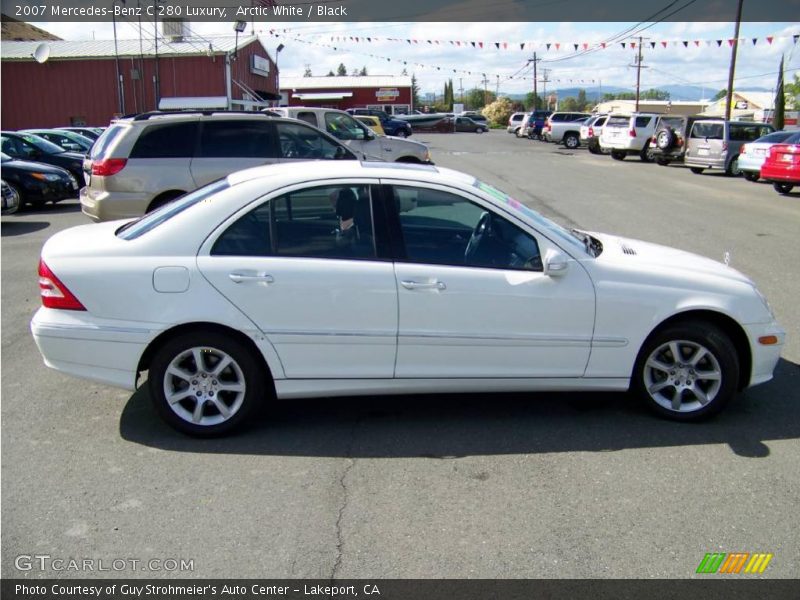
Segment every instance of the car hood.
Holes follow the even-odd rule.
[[[622,266],[635,266],[639,269],[652,273],[662,272],[666,274],[682,273],[716,277],[753,285],[752,281],[745,275],[735,269],[720,262],[700,255],[670,247],[634,239],[600,233],[588,232],[603,243],[603,251],[597,260]]]
[[[67,177],[69,173],[60,167],[49,164],[32,161],[14,160],[2,162],[2,169],[20,172],[38,172],[52,174],[58,174]]]

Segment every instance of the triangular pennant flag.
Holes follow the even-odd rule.
[[[476,46],[476,44],[473,40],[473,42],[470,42],[473,48],[477,47]]]
[[[668,42],[666,41],[662,41],[661,43],[664,48],[667,48],[668,44]]]
[[[525,44],[526,43],[520,43],[520,50],[524,50]]]
[[[558,43],[555,43],[555,46],[557,51],[560,50],[560,45],[562,44]]]
[[[484,43],[482,42],[478,42],[479,47],[482,49],[484,45]]]
[[[546,43],[546,47],[547,51],[549,51],[551,46],[551,43]]]
[[[431,40],[427,40],[427,43],[432,45],[432,41]]]
[[[754,46],[757,44],[757,38],[752,38],[752,42]]]
[[[719,48],[720,46],[721,48],[722,41],[723,40],[716,40],[716,42]]]
[[[604,50],[606,47],[606,42],[601,42],[601,46]]]
[[[370,41],[371,43],[372,39],[368,37],[366,38],[369,43]],[[377,38],[376,39],[377,41]]]
[[[461,42],[460,41],[456,41],[456,45],[459,47],[461,46]]]
[[[800,39],[800,34],[794,34],[793,37],[793,43],[797,45],[798,39]]]
[[[502,43],[504,51],[508,46],[507,42],[504,42]]]
[[[682,42],[685,48],[688,47],[689,42],[688,41],[684,41]]]
[[[579,44],[575,43],[572,45],[574,46],[574,50],[577,51],[579,47]]]
[[[773,41],[774,37],[772,36],[767,36],[766,38],[769,44],[771,45]]]
[[[437,40],[435,40],[435,44],[438,45],[441,43]]]
[[[696,47],[699,47],[701,42],[699,40],[695,40],[694,44],[695,44]]]
[[[500,44],[499,42],[495,42],[496,49],[500,50]]]
[[[630,45],[632,49],[635,49],[636,45],[636,43],[635,42],[631,42]]]
[[[626,43],[622,42],[624,43],[621,43],[622,48],[625,49],[626,47]]]
[[[728,42],[730,47],[732,47],[736,41],[735,39],[729,39]]]
[[[410,39],[406,39],[406,42],[409,44],[411,44],[411,40]]]
[[[585,42],[583,44],[583,48],[584,50],[588,50],[589,44]]]
[[[656,46],[656,42],[652,41],[654,42],[650,42],[651,49],[654,49]]]

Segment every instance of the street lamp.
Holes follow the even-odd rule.
[[[116,28],[116,23],[115,14],[113,10],[113,6],[118,2],[123,5],[125,4],[126,0],[113,0],[112,4],[112,16],[115,56],[116,84],[118,99],[118,110],[120,114],[124,115],[125,111],[124,92],[119,60],[118,47],[118,42]]]
[[[279,77],[278,60],[280,52],[286,47],[282,43],[277,46],[275,54],[276,86],[277,91],[279,98],[277,101],[277,105],[280,106],[280,97],[281,95],[279,81]]]
[[[237,20],[234,25],[235,33],[235,41],[234,58],[238,57],[238,37],[239,33],[243,33],[247,26],[247,21]]]

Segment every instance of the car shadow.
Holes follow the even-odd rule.
[[[628,393],[571,393],[428,395],[332,398],[278,402],[239,433],[217,439],[194,439],[173,431],[157,417],[144,386],[131,396],[120,417],[120,435],[127,441],[164,450],[195,453],[372,458],[398,458],[413,457],[444,459],[469,456],[568,452],[610,452],[628,449],[727,443],[737,456],[762,459],[771,453],[766,441],[800,438],[800,366],[781,359],[773,381],[740,394],[716,419],[696,424],[678,423],[655,417]]]
[[[3,237],[9,237],[23,235],[31,233],[45,229],[50,226],[50,223],[45,221],[16,221],[12,216],[7,219],[4,219],[0,228],[0,235]]]

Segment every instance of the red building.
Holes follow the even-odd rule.
[[[2,128],[7,129],[77,125],[106,125],[114,116],[157,109],[200,108],[260,109],[278,99],[278,73],[276,65],[264,46],[255,36],[197,38],[187,37],[178,34],[159,38],[156,58],[156,42],[152,39],[118,40],[116,51],[113,40],[91,41],[4,41],[0,44],[2,63],[1,99],[2,103]],[[33,58],[39,46],[38,58],[48,58],[42,63]],[[116,85],[118,72],[120,85]]]
[[[331,76],[327,77],[284,77],[280,79],[281,99],[281,106],[316,106],[344,110],[350,108],[368,108],[382,110],[390,114],[406,114],[413,110],[411,76]]]

